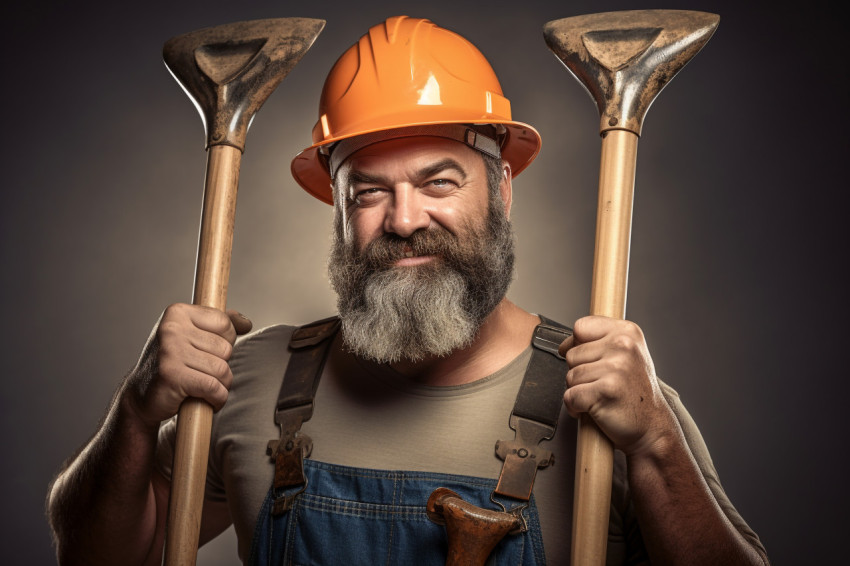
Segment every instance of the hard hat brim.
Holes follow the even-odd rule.
[[[314,197],[333,206],[332,182],[325,157],[319,152],[322,147],[350,137],[381,131],[381,127],[370,131],[362,131],[352,134],[324,140],[307,148],[295,156],[291,164],[291,173],[300,186]],[[536,129],[525,123],[512,121],[489,120],[485,123],[503,125],[506,129],[506,136],[501,148],[502,159],[509,163],[514,177],[518,175],[535,159],[541,148],[541,138]],[[433,125],[459,122],[436,121],[407,125],[414,126]]]

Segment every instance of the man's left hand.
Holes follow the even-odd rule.
[[[633,322],[600,316],[586,316],[575,322],[573,335],[561,344],[559,351],[566,359],[570,368],[566,375],[568,388],[564,395],[565,406],[571,415],[577,418],[580,413],[587,413],[620,450],[629,456],[648,454],[662,450],[665,442],[676,429],[674,416],[661,391],[650,354],[642,330]]]

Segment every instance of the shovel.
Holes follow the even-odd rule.
[[[590,314],[624,319],[625,311],[637,145],[646,111],[663,88],[710,39],[720,21],[717,15],[701,12],[669,10],[644,10],[592,14],[551,21],[544,26],[544,38],[548,46],[589,92],[599,109],[602,143],[596,235]],[[601,565],[605,563],[613,464],[613,446],[587,414],[580,417],[577,447],[571,565],[576,566]]]
[[[237,190],[241,158],[249,125],[266,99],[311,46],[326,23],[322,20],[295,18],[280,18],[232,23],[199,30],[170,39],[164,44],[163,57],[168,69],[196,105],[204,122],[208,155],[194,287],[193,304],[225,310],[230,264]],[[205,478],[211,431],[212,407],[201,399],[188,398],[180,407],[165,542],[164,561],[167,566],[188,566],[196,563]]]

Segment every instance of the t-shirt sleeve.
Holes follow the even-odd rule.
[[[766,551],[758,536],[749,526],[735,508],[722,487],[716,470],[705,442],[695,422],[683,404],[678,394],[673,388],[659,380],[662,391],[680,424],[687,443],[705,479],[707,484],[723,512],[732,524],[760,555],[765,565],[769,564]]]
[[[156,451],[156,468],[165,477],[170,480],[172,475],[173,459],[175,453],[178,415],[162,422],[160,426]],[[211,446],[207,469],[204,498],[209,501],[226,502],[226,491],[220,462],[215,456],[215,452]],[[229,362],[236,376],[239,372],[239,367],[251,350],[252,345],[256,342],[262,342],[269,330],[265,328],[238,339],[234,347],[234,351]],[[215,444],[217,417],[214,417],[213,422],[212,440],[211,445]]]

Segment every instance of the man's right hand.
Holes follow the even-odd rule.
[[[236,311],[230,310],[226,313],[210,307],[177,303],[171,305],[165,310],[149,340],[137,365],[128,377],[125,393],[128,406],[147,426],[154,428],[177,413],[182,402],[188,397],[203,399],[217,411],[225,404],[233,377],[228,364],[237,336],[249,332],[252,326],[251,321]]]
[[[224,406],[233,377],[228,364],[237,335],[251,331],[251,322],[235,311],[225,312],[197,305],[175,304],[165,310],[146,345],[138,363],[125,380],[119,394],[115,397],[99,430],[77,456],[69,460],[52,484],[48,499],[48,514],[56,543],[58,562],[63,565],[130,564],[157,565],[161,563],[169,492],[168,481],[155,470],[155,450],[159,424],[176,414],[183,400],[190,396],[205,400],[217,410]],[[206,527],[220,533],[230,522],[227,508],[204,508]]]

